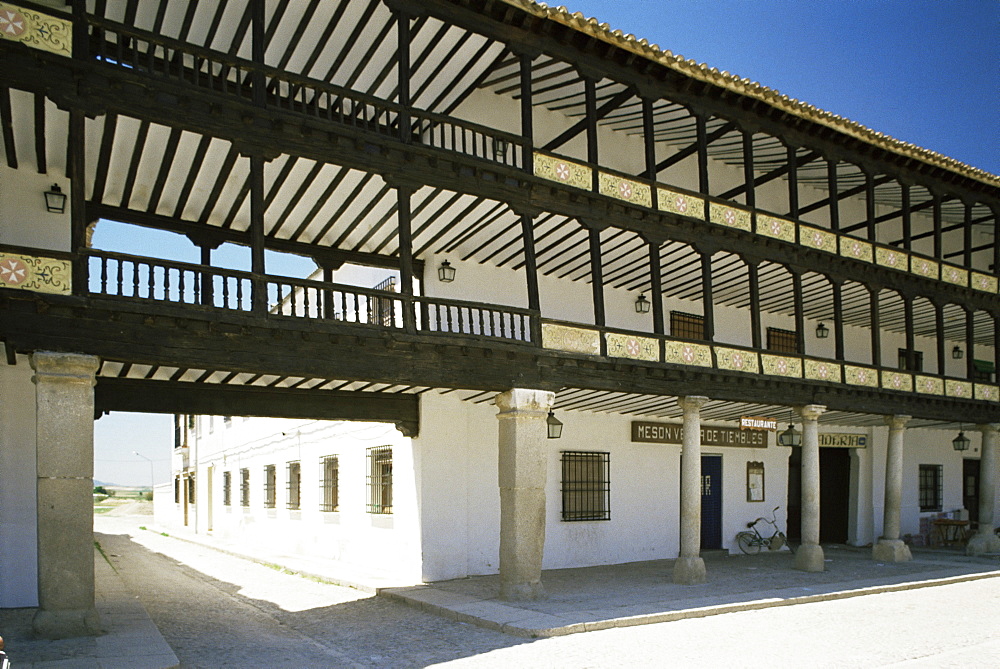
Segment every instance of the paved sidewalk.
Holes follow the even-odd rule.
[[[53,641],[32,638],[31,621],[36,608],[0,609],[0,633],[4,638],[9,659],[15,669],[158,669],[178,667],[177,658],[134,594],[130,592],[102,553],[95,548],[95,573],[96,605],[105,634],[97,637],[86,637]]]

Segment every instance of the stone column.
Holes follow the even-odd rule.
[[[796,552],[794,565],[796,569],[811,572],[824,572],[824,552],[819,544],[820,526],[820,488],[819,465],[818,418],[827,408],[821,405],[807,405],[797,409],[803,421],[803,431],[801,463],[801,546]]]
[[[93,524],[93,461],[94,385],[100,360],[88,355],[44,352],[35,352],[31,358],[36,388],[38,572],[39,608],[33,620],[34,633],[46,638],[64,638],[97,634],[101,631],[95,605]]]
[[[974,555],[1000,552],[1000,539],[994,532],[995,489],[997,477],[997,464],[998,432],[1000,432],[1000,422],[978,426],[982,436],[980,467],[979,513],[977,532],[968,543],[967,554]]]
[[[696,584],[706,582],[706,570],[704,562],[700,555],[701,505],[701,461],[700,410],[709,399],[702,396],[678,397],[678,404],[683,410],[680,494],[680,553],[673,570],[673,582],[680,584]]]
[[[900,562],[912,560],[909,548],[900,538],[901,503],[903,482],[903,453],[905,426],[911,417],[904,415],[894,415],[885,417],[886,423],[889,427],[888,444],[886,458],[886,471],[884,500],[883,535],[873,546],[873,559],[880,562]]]
[[[545,490],[547,475],[547,417],[554,400],[554,392],[516,388],[495,396],[499,410],[499,444],[500,532],[500,597],[506,600],[534,600],[544,596],[541,575],[544,548],[546,503]]]

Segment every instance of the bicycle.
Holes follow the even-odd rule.
[[[763,546],[772,551],[779,550],[787,544],[790,551],[795,552],[788,543],[787,537],[777,526],[775,514],[780,507],[775,507],[772,512],[772,519],[760,517],[753,521],[747,523],[747,527],[753,531],[741,531],[736,535],[737,544],[742,552],[749,555],[758,554]],[[774,528],[773,534],[768,537],[762,535],[756,526],[760,521],[765,521]]]

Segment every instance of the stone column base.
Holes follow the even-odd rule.
[[[700,584],[706,582],[706,569],[704,561],[701,557],[688,558],[680,557],[675,562],[673,570],[673,583],[677,584],[690,585]]]
[[[794,568],[802,571],[811,572],[822,572],[825,570],[824,559],[824,553],[822,547],[817,544],[803,544],[796,550],[795,557]]]
[[[54,611],[38,610],[35,615],[32,622],[33,631],[38,637],[52,640],[88,636],[96,636],[102,633],[99,617],[95,608],[75,610],[58,610]]]
[[[970,556],[976,556],[988,553],[1000,553],[1000,537],[993,533],[978,533],[969,540],[966,550],[966,554]]]
[[[873,561],[882,562],[903,562],[912,560],[911,552],[908,546],[901,540],[880,539],[873,545],[872,554]]]
[[[544,599],[546,595],[543,585],[540,581],[528,583],[501,583],[500,590],[500,599],[507,601],[532,601]]]

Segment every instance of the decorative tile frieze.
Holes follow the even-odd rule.
[[[657,192],[658,206],[659,210],[704,220],[704,200],[694,196],[664,188],[658,188]]]
[[[761,354],[761,361],[764,374],[794,378],[802,378],[802,359],[796,358],[765,354]]]
[[[878,371],[871,368],[844,364],[844,382],[848,384],[869,387],[879,387],[879,378]]]
[[[911,256],[910,261],[910,269],[911,273],[927,278],[939,279],[939,264],[935,261],[921,257],[915,257]]]
[[[665,344],[665,352],[664,361],[668,363],[706,367],[713,367],[711,351],[711,347],[707,345],[675,341],[667,341]]]
[[[881,247],[876,247],[875,252],[875,259],[877,264],[883,266],[904,271],[908,271],[908,254],[902,251]]]
[[[835,254],[838,252],[838,239],[836,234],[828,231],[807,226],[800,226],[800,243],[804,246]]]
[[[760,369],[756,353],[739,349],[735,349],[715,346],[716,360],[717,369],[758,374]]]
[[[965,269],[951,265],[942,263],[941,268],[941,281],[952,284],[962,286],[968,286],[969,272]]]
[[[794,243],[796,234],[796,225],[794,222],[784,219],[761,214],[757,215],[757,233],[766,236]]]
[[[883,389],[910,392],[913,390],[913,376],[907,373],[892,371],[881,371],[881,385]]]
[[[977,272],[972,272],[971,279],[971,286],[973,289],[993,294],[998,293],[998,279],[997,277],[984,274]]]
[[[995,402],[1000,401],[1000,387],[986,384],[982,384],[976,383],[974,387],[975,399]]]
[[[973,385],[971,382],[952,379],[945,379],[945,395],[949,397],[968,399],[973,399]]]
[[[646,184],[607,173],[601,172],[599,176],[600,194],[649,208],[652,208],[652,188]]]
[[[536,152],[533,155],[533,164],[534,174],[539,177],[566,185],[591,191],[592,185],[592,171],[590,167],[559,158]]]
[[[29,47],[68,57],[72,57],[72,25],[70,21],[58,18],[33,10],[25,9],[9,3],[0,2],[0,39],[24,43]]]
[[[67,260],[8,253],[0,253],[0,287],[63,295],[71,294],[71,262]]]
[[[873,248],[871,243],[855,238],[847,236],[843,236],[839,238],[840,256],[846,257],[865,262],[873,262]]]
[[[750,212],[748,211],[725,205],[713,201],[710,205],[710,222],[747,231],[751,231],[751,221]]]
[[[606,333],[607,356],[613,357],[658,362],[660,358],[659,351],[659,343],[657,339],[618,333]]]
[[[812,380],[826,381],[840,383],[841,379],[842,369],[839,363],[823,360],[806,359],[804,364],[805,378]]]
[[[944,395],[944,382],[941,378],[917,375],[915,378],[915,391],[922,394],[940,395]]]
[[[593,355],[600,355],[600,335],[599,331],[548,323],[542,323],[542,339],[544,348]]]

